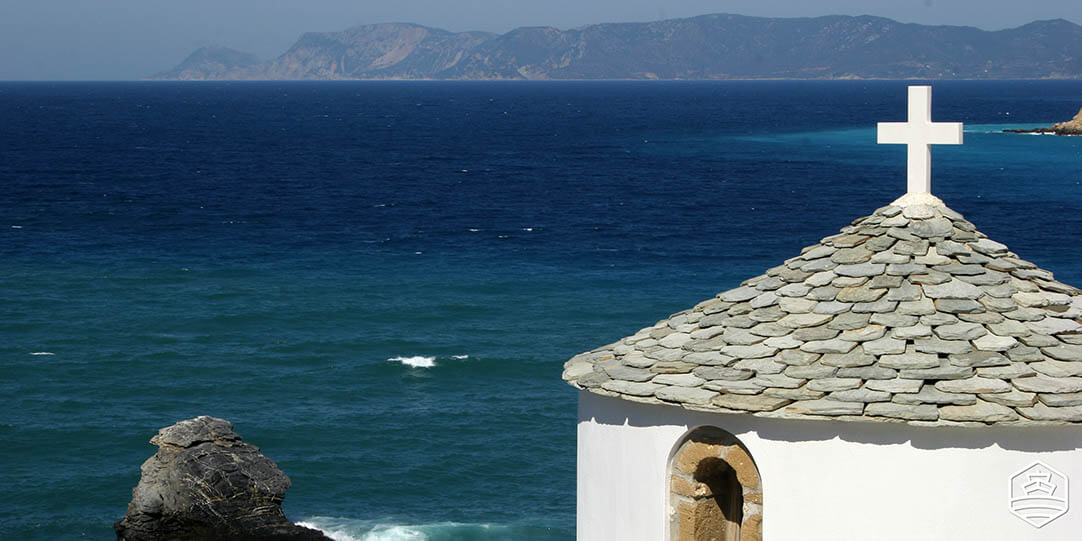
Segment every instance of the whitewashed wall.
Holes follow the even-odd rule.
[[[750,416],[690,412],[677,407],[639,404],[580,391],[578,435],[577,533],[580,541],[662,541],[667,539],[667,464],[677,442],[689,429],[706,424],[734,433],[750,451],[763,480],[764,506],[763,536],[765,541],[854,539],[884,541],[940,540],[1075,541],[1082,539],[1082,427],[1001,428],[916,428],[904,424],[767,419]],[[1008,511],[1008,478],[1037,459],[1067,475],[1072,482],[1068,514],[1037,530]]]

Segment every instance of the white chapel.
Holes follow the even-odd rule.
[[[931,122],[930,86],[909,87],[908,122],[879,124],[879,143],[908,144],[908,193],[742,284],[618,341],[567,360],[562,377],[579,390],[577,478],[577,536],[584,541],[1004,540],[1079,541],[1082,532],[1082,293],[988,237],[930,193],[929,144],[961,144],[962,124]]]

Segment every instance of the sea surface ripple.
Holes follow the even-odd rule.
[[[621,338],[755,275],[902,194],[906,149],[875,144],[874,122],[905,120],[905,82],[535,83],[338,82],[316,83],[0,83],[0,441],[0,459],[9,489],[0,494],[0,539],[110,538],[112,522],[122,517],[156,429],[203,413],[228,419],[292,477],[285,512],[344,539],[566,540],[574,538],[576,393],[560,381],[561,363],[572,355]],[[1082,103],[1082,82],[936,82],[934,119],[968,123],[965,146],[934,148],[933,190],[985,232],[1069,283],[1082,284],[1077,241],[1082,230],[1082,139],[1000,134],[1003,126],[1042,125],[1070,118]]]

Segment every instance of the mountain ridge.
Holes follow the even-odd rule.
[[[251,62],[252,56],[225,48],[197,51],[174,69],[154,75],[151,79],[241,79],[264,80],[406,79],[483,80],[588,79],[1006,79],[1082,78],[1082,27],[1064,19],[1037,20],[1014,28],[990,31],[973,27],[903,23],[882,17],[832,15],[817,17],[771,18],[724,14],[708,15],[643,23],[602,23],[563,30],[545,26],[520,27],[499,35],[485,32],[455,32],[409,23],[385,23],[354,26],[339,32],[306,32],[279,57],[263,62]]]
[[[154,79],[191,80],[219,80],[245,77],[234,77],[260,65],[261,61],[253,54],[240,51],[226,47],[216,46],[206,46],[197,49],[171,70],[158,73],[149,78]]]

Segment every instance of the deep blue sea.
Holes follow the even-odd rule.
[[[342,540],[569,540],[574,538],[576,393],[559,379],[565,358],[617,339],[754,276],[905,192],[905,147],[875,144],[875,122],[905,120],[906,82],[691,82],[445,83],[439,82],[133,83],[1,83],[0,94],[0,471],[8,488],[0,492],[0,539],[111,539],[111,524],[122,517],[157,429],[202,413],[227,418],[245,439],[261,447],[294,480],[284,505],[289,517],[324,529]],[[965,146],[933,149],[933,191],[987,234],[1074,285],[1082,285],[1082,138],[1004,134],[1001,127],[1038,126],[1072,118],[1082,104],[1082,82],[941,82],[934,85],[933,119],[966,122]]]

